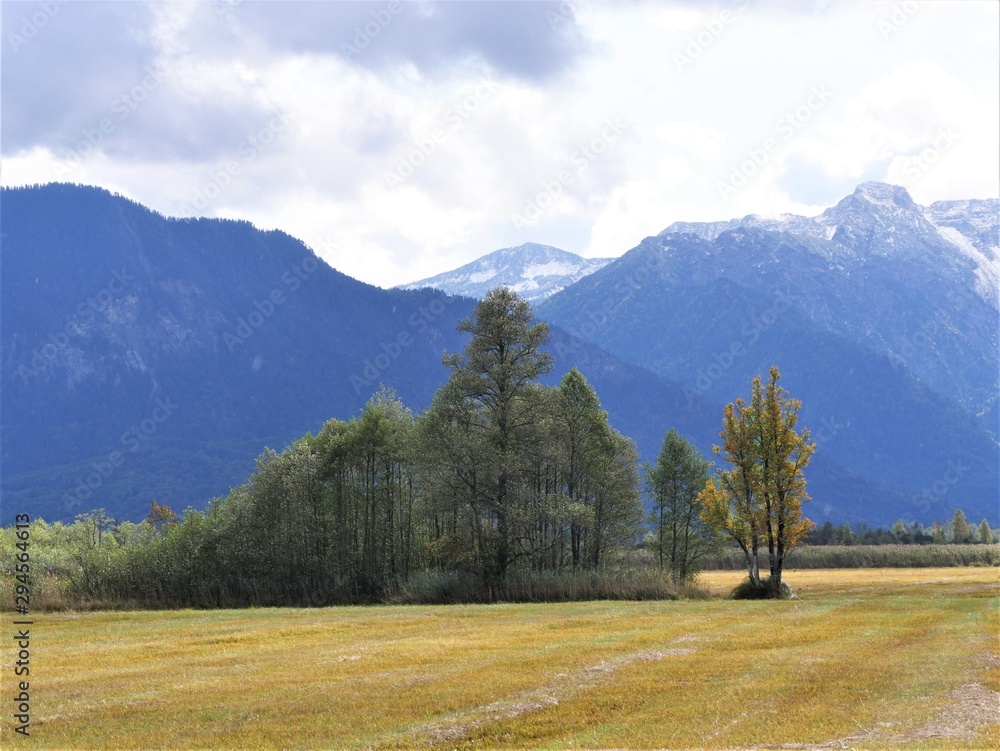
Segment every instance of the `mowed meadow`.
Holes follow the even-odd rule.
[[[813,747],[982,749],[1000,747],[1000,568],[789,570],[785,576],[799,598],[788,601],[732,601],[721,598],[745,575],[734,571],[705,572],[698,582],[713,595],[705,600],[432,606],[382,606],[330,608],[37,613],[32,630],[32,739],[10,739],[2,745],[38,748],[335,748],[339,749],[496,748],[502,749],[807,748]]]

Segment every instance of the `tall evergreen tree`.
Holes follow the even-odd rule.
[[[952,532],[952,542],[958,544],[967,543],[970,539],[971,530],[963,511],[960,508],[955,511],[951,524]]]
[[[534,422],[529,385],[552,368],[552,356],[541,349],[549,339],[548,325],[542,322],[534,323],[530,304],[504,286],[490,291],[477,306],[472,316],[460,322],[458,329],[472,337],[463,354],[445,357],[445,363],[452,369],[451,380],[460,397],[473,401],[486,417],[485,428],[496,460],[486,499],[495,522],[495,555],[487,575],[491,584],[502,585],[512,560],[516,553],[513,532],[518,471],[517,447],[521,436]]]
[[[978,542],[984,544],[989,544],[994,543],[995,539],[987,519],[984,518],[981,522],[978,528]]]

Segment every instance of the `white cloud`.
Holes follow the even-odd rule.
[[[725,137],[718,129],[702,126],[694,122],[684,121],[674,121],[660,124],[656,128],[656,133],[665,145],[687,152],[694,156],[711,161],[720,158],[722,151],[722,146],[725,141]]]
[[[502,247],[533,239],[590,255],[616,255],[676,220],[721,220],[749,213],[813,212],[869,178],[904,184],[922,202],[997,194],[1000,138],[1000,49],[995,33],[996,4],[922,3],[887,35],[880,25],[893,15],[891,3],[577,3],[554,29],[539,11],[518,3],[488,8],[489,20],[504,45],[483,35],[467,3],[442,14],[409,4],[365,49],[364,59],[345,59],[339,47],[371,10],[339,4],[310,4],[314,17],[284,19],[279,7],[250,2],[216,13],[210,4],[157,3],[150,13],[110,25],[103,16],[85,26],[94,3],[81,4],[54,18],[53,29],[14,55],[5,49],[5,131],[2,181],[8,185],[54,180],[65,150],[108,112],[109,94],[129,90],[149,60],[168,68],[169,78],[64,179],[114,188],[167,214],[181,213],[233,162],[240,168],[202,209],[208,215],[244,218],[268,228],[278,227],[314,245],[337,269],[384,286],[430,276]],[[56,60],[67,45],[55,21],[82,25],[103,55],[81,60],[57,97],[51,91],[33,101],[27,64],[32,53]],[[769,139],[776,141],[764,164],[733,195],[721,196],[718,186]],[[786,134],[779,120],[803,105],[813,88],[826,86],[833,93],[808,119]],[[676,57],[712,28],[691,64],[678,69]],[[546,204],[527,228],[510,221],[533,205]],[[266,134],[275,113],[287,115],[287,126]],[[112,64],[120,46],[131,66]],[[264,132],[269,142],[255,145],[249,140]],[[942,143],[941,128],[959,137]],[[418,40],[412,31],[435,32]]]

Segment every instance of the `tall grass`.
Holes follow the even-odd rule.
[[[474,575],[455,572],[427,571],[411,575],[409,580],[397,582],[379,602],[402,604],[437,604],[502,602],[562,602],[596,600],[656,600],[697,599],[708,595],[693,586],[677,586],[647,556],[639,555],[608,569],[555,572],[512,572],[503,587],[491,588]],[[814,546],[799,548],[786,556],[785,569],[917,568],[979,566],[1000,566],[1000,545],[944,545]],[[144,597],[117,598],[82,592],[73,582],[71,574],[46,572],[32,576],[31,610],[160,609],[170,607],[242,607],[248,604],[267,605],[283,603],[274,592],[248,603],[245,598],[205,597],[193,590],[184,597],[164,598],[156,592],[146,592]],[[739,550],[705,558],[701,563],[702,570],[743,570],[746,559]],[[13,603],[13,576],[0,576],[0,610],[10,610]],[[314,605],[374,603],[371,599],[322,597],[291,604]],[[762,573],[768,565],[766,551],[758,557]]]
[[[676,585],[660,570],[650,567],[629,567],[601,570],[585,570],[574,572],[513,572],[499,589],[493,591],[476,578],[469,575],[450,572],[425,572],[412,576],[389,600],[394,603],[423,604],[479,603],[495,600],[517,603],[562,602],[604,600],[670,600],[708,597],[706,593],[691,585]]]
[[[301,605],[348,604],[444,604],[500,602],[529,603],[607,600],[669,600],[706,598],[708,594],[692,585],[675,585],[664,572],[651,566],[639,565],[596,570],[528,572],[511,572],[503,586],[491,587],[480,578],[468,573],[435,571],[419,572],[394,584],[387,595],[376,600],[357,598],[319,598],[315,602],[303,601]],[[47,611],[116,609],[125,610],[182,607],[208,608],[245,607],[248,603],[241,599],[206,599],[192,589],[187,599],[164,599],[151,592],[145,597],[109,598],[93,593],[85,593],[74,587],[67,577],[40,576],[33,578],[36,583],[31,596],[31,610]],[[9,610],[13,601],[12,577],[0,577],[0,610]],[[271,597],[263,597],[248,604],[271,605],[281,601]]]
[[[816,546],[808,546],[797,549],[785,556],[785,569],[856,568],[906,568],[980,566],[1000,566],[1000,544],[968,544],[962,545],[947,544],[941,545]],[[741,551],[734,550],[705,558],[702,562],[703,570],[737,570],[745,568],[745,557]],[[766,570],[768,565],[767,553],[765,549],[757,558],[762,570]]]

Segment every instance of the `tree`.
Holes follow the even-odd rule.
[[[758,557],[764,521],[759,496],[759,483],[756,450],[745,403],[741,397],[724,408],[723,431],[719,434],[723,439],[723,447],[713,446],[713,450],[718,456],[724,452],[726,460],[735,466],[732,470],[718,470],[716,479],[710,479],[697,498],[702,507],[701,516],[705,523],[720,531],[727,539],[735,541],[745,555],[750,583],[756,590],[761,587],[758,565]]]
[[[569,519],[570,549],[573,567],[585,566],[600,567],[607,551],[634,534],[636,525],[641,518],[641,502],[638,495],[637,454],[633,443],[613,429],[595,391],[578,369],[572,368],[563,378],[556,394],[551,440],[557,447],[555,466]]]
[[[578,369],[573,368],[563,378],[558,391],[558,405],[554,437],[561,449],[557,458],[570,514],[570,543],[573,568],[577,568],[584,562],[583,549],[588,530],[592,530],[595,521],[596,485],[592,480],[593,471],[601,453],[611,446],[611,429],[607,422],[607,415],[602,409],[596,393]]]
[[[835,533],[835,529],[831,521],[827,520],[820,529],[817,534],[817,543],[820,545],[829,545],[833,544]]]
[[[642,519],[642,508],[638,490],[639,479],[637,470],[638,454],[634,442],[614,429],[610,429],[610,439],[597,457],[593,478],[596,489],[595,496],[593,530],[586,548],[588,564],[596,568],[601,566],[607,557],[607,553],[636,536]]]
[[[852,545],[856,542],[856,537],[849,523],[846,522],[841,529],[841,544],[848,546]]]
[[[655,467],[646,464],[645,473],[647,492],[653,506],[651,519],[656,533],[658,559],[661,570],[667,569],[676,583],[684,582],[695,575],[699,559],[718,546],[718,533],[701,519],[697,497],[710,478],[710,464],[693,445],[672,428],[665,436]]]
[[[549,339],[548,325],[542,322],[532,323],[533,315],[529,304],[505,286],[489,291],[470,317],[459,322],[458,330],[472,335],[463,355],[448,355],[443,362],[453,370],[450,379],[460,398],[469,400],[484,414],[487,437],[496,461],[486,497],[494,521],[496,541],[493,564],[487,574],[491,584],[502,585],[515,552],[513,534],[518,463],[517,447],[522,433],[533,424],[531,384],[552,368],[553,357],[540,349]]]
[[[151,509],[147,519],[157,534],[161,534],[168,530],[177,524],[178,518],[175,512],[166,504],[160,505],[154,499],[151,503]]]
[[[944,527],[936,519],[931,532],[933,543],[936,544],[943,544],[947,542]]]
[[[421,489],[426,496],[426,511],[433,529],[428,544],[431,564],[434,568],[482,573],[493,558],[491,520],[487,506],[489,478],[495,474],[490,448],[487,444],[487,426],[485,416],[471,400],[465,399],[453,382],[448,382],[436,393],[429,408],[418,419],[415,457]]]
[[[892,528],[892,534],[896,541],[901,543],[904,542],[908,542],[906,528],[902,520],[897,520]]]
[[[956,509],[952,521],[952,542],[956,544],[961,544],[969,541],[971,530],[963,511],[960,509]]]
[[[994,542],[994,536],[987,520],[984,518],[981,522],[978,528],[978,541],[983,544],[990,544]]]
[[[724,456],[735,469],[719,471],[716,480],[709,480],[699,497],[703,510],[703,519],[738,543],[747,558],[749,578],[755,588],[761,587],[756,559],[757,551],[762,544],[767,544],[769,562],[771,596],[780,596],[784,558],[814,525],[802,515],[802,504],[808,501],[803,470],[808,464],[816,446],[809,442],[809,431],[805,429],[799,434],[796,430],[801,403],[789,396],[786,390],[778,385],[781,376],[777,367],[771,366],[767,386],[763,385],[759,375],[752,380],[750,404],[739,398],[725,407],[721,446],[715,446],[713,451]]]

